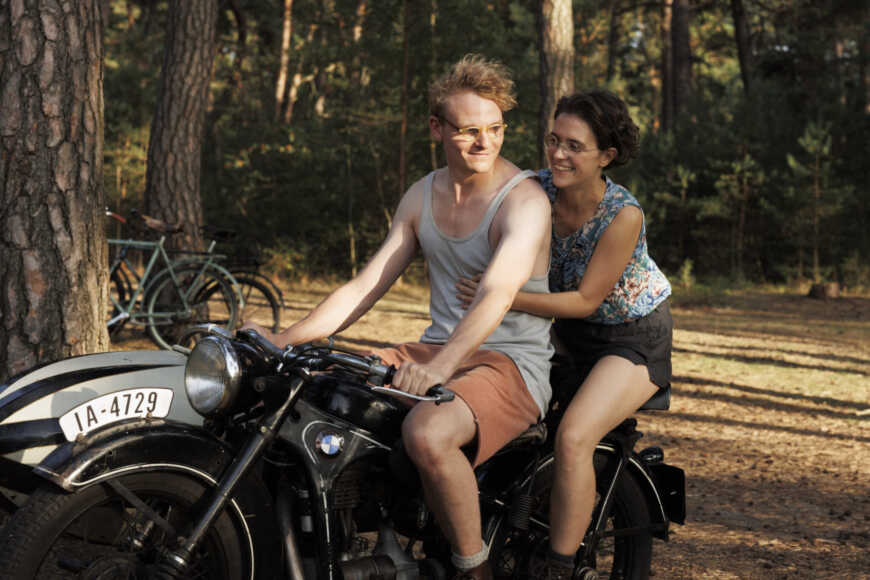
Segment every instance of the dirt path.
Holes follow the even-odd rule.
[[[821,302],[798,296],[755,293],[728,297],[723,306],[673,307],[676,324],[672,410],[638,415],[639,429],[646,434],[640,445],[660,444],[668,462],[687,471],[687,525],[674,527],[669,543],[656,542],[653,570],[656,579],[870,579],[870,370],[870,298],[850,298]],[[393,290],[376,308],[340,337],[343,345],[361,349],[418,338],[427,323],[427,295],[417,287]],[[298,319],[327,294],[327,286],[288,289],[285,322]],[[116,345],[122,348],[141,347],[148,343],[137,340]]]

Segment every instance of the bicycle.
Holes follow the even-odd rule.
[[[240,311],[240,322],[252,321],[275,332],[281,331],[281,312],[284,307],[283,292],[270,278],[259,271],[261,263],[256,257],[250,256],[243,258],[237,255],[228,257],[227,253],[220,253],[220,259],[238,284],[242,300]],[[202,226],[201,230],[203,235],[211,240],[210,251],[216,243],[228,243],[238,235],[236,231],[208,226]]]
[[[112,336],[127,322],[147,327],[151,339],[162,348],[170,349],[186,325],[212,323],[230,330],[235,329],[242,299],[238,283],[228,271],[215,261],[221,256],[210,252],[202,258],[171,260],[165,247],[166,236],[181,230],[179,225],[174,226],[134,212],[133,216],[146,228],[158,234],[158,240],[109,239],[107,243],[120,248],[110,267],[110,298],[112,309],[107,325]],[[141,276],[130,261],[128,253],[132,250],[151,251]],[[126,218],[107,210],[106,214],[126,224]],[[162,260],[165,267],[153,274],[157,260]]]

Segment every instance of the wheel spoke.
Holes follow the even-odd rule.
[[[166,520],[140,499],[127,488],[117,479],[110,479],[107,483],[110,487],[162,529],[168,533],[170,538],[177,538],[177,533],[174,527]]]

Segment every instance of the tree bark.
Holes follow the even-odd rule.
[[[292,8],[293,0],[284,0],[284,7],[282,23],[282,38],[281,53],[278,77],[276,84],[275,97],[276,101],[275,108],[275,117],[276,121],[280,121],[284,105],[289,69],[291,45],[292,33]]]
[[[608,61],[606,75],[607,82],[612,80],[616,72],[616,68],[618,47],[621,36],[620,17],[621,17],[620,4],[618,0],[611,1],[610,18],[610,24],[608,44]]]
[[[188,249],[202,248],[200,229],[203,221],[200,188],[201,154],[204,123],[216,43],[217,0],[170,0],[167,31],[167,42],[158,94],[158,101],[151,128],[146,176],[145,209],[147,214],[170,223],[183,223],[183,233],[173,238],[171,245]]]
[[[673,125],[674,113],[673,68],[673,51],[671,34],[672,22],[672,8],[673,0],[664,0],[662,6],[661,29],[661,42],[662,46],[661,63],[662,92],[661,115],[661,130],[670,131]]]
[[[103,156],[103,44],[100,0],[82,0],[60,3],[17,0],[0,6],[0,213],[0,381],[39,363],[109,348],[105,322],[107,307],[107,252],[104,228]]]
[[[398,193],[399,199],[404,194],[407,180],[406,172],[407,126],[409,82],[409,39],[411,27],[409,4],[408,0],[403,0],[402,7],[403,31],[403,50],[402,81],[400,101],[401,115],[399,133],[399,146]]]
[[[546,166],[547,161],[543,147],[543,138],[549,132],[558,99],[562,96],[570,94],[574,91],[574,32],[572,6],[571,0],[540,0],[538,15],[541,105],[539,119],[538,141],[541,166]]]
[[[744,88],[744,92],[748,95],[751,89],[752,63],[752,55],[750,41],[750,34],[748,22],[742,0],[731,0],[731,9],[734,22],[735,38],[742,80]]]
[[[864,12],[869,16],[865,20],[865,24],[863,34],[859,41],[861,44],[862,48],[859,52],[859,89],[860,93],[857,101],[859,105],[859,110],[866,114],[870,114],[870,6]]]
[[[674,115],[679,115],[687,105],[692,93],[692,75],[691,60],[689,0],[673,0],[673,10],[671,27],[673,63],[672,70]]]

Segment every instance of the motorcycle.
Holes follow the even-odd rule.
[[[14,515],[0,537],[0,571],[13,580],[71,577],[90,580],[109,578],[308,579],[447,579],[450,549],[425,506],[416,470],[401,448],[400,426],[409,408],[403,398],[450,405],[454,393],[435,385],[422,397],[387,388],[394,370],[373,356],[361,356],[326,345],[307,344],[280,350],[250,329],[233,334],[211,327],[187,357],[184,383],[190,405],[205,418],[202,427],[159,418],[132,419],[108,425],[59,446],[33,470],[46,481]],[[660,449],[633,452],[640,434],[629,419],[600,442],[595,455],[598,495],[593,522],[577,555],[577,577],[588,580],[600,577],[642,579],[649,575],[652,538],[667,539],[670,522],[683,523],[685,510],[683,470],[665,464]],[[476,469],[484,534],[496,578],[537,578],[548,548],[548,503],[553,471],[552,426],[545,421],[532,427]]]

